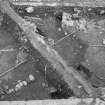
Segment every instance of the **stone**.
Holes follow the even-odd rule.
[[[32,82],[33,81],[35,80],[35,77],[31,74],[30,73],[29,78]]]
[[[32,13],[34,11],[34,7],[27,7],[26,10],[28,13]]]

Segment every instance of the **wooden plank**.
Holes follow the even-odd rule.
[[[83,6],[94,7],[104,7],[105,5],[105,1],[103,0],[12,0],[13,4],[16,5],[24,5],[39,6],[78,6],[85,7]]]
[[[69,99],[65,99],[51,100],[39,100],[25,101],[4,101],[0,102],[0,105],[105,105],[105,101],[103,101],[99,99],[94,99],[90,98],[89,100],[89,98],[85,99],[73,98]]]

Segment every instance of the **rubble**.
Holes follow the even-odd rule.
[[[73,16],[69,13],[67,13],[63,12],[63,14],[62,19],[63,17],[62,22],[62,28],[66,28],[64,27],[71,29],[69,28],[77,29],[81,31],[87,32],[87,22],[85,18],[81,18],[78,20],[74,20],[72,19],[74,15]],[[77,16],[79,16],[78,13]],[[75,17],[74,16],[74,18],[75,18]]]

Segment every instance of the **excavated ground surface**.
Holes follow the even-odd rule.
[[[15,69],[11,71],[4,75],[1,75],[0,78],[0,85],[2,90],[3,88],[4,92],[8,92],[9,89],[14,89],[14,88],[18,82],[19,81],[26,81],[26,78],[27,80],[30,74],[34,76],[35,78],[35,82],[34,80],[31,84],[30,82],[31,85],[28,85],[23,87],[17,92],[12,92],[11,94],[5,93],[5,95],[1,97],[1,99],[10,100],[19,100],[36,99],[44,99],[49,98],[48,91],[43,88],[43,84],[41,84],[45,82],[43,75],[42,77],[38,71],[38,69],[35,65],[37,64],[34,64],[32,59],[30,58],[29,57],[28,61],[27,61]],[[16,46],[15,44],[16,40],[15,42],[12,36],[12,35],[7,32],[2,28],[0,28],[0,40],[1,38],[0,44],[0,48],[2,49],[7,48],[5,49],[14,48],[17,50],[8,52],[2,52],[0,55],[0,72],[1,74],[6,71],[12,68],[16,65],[16,56],[18,53],[18,48],[20,47],[16,42]]]
[[[16,12],[26,19],[36,23],[38,28],[38,33],[40,33],[45,39],[51,45],[52,42],[57,43],[52,47],[57,50],[60,55],[66,60],[68,65],[72,66],[78,70],[81,74],[82,75],[91,82],[94,87],[96,87],[105,86],[105,49],[103,45],[104,45],[105,31],[105,21],[104,8],[94,8],[66,7],[36,7],[32,13],[28,13],[26,10],[26,7],[17,7],[19,6],[15,7]],[[0,76],[0,85],[1,91],[4,90],[5,95],[2,96],[1,99],[10,100],[22,100],[37,99],[60,98],[67,98],[71,94],[67,94],[68,90],[64,92],[65,91],[59,92],[54,90],[59,90],[60,87],[64,91],[66,87],[55,72],[49,71],[53,69],[52,68],[51,65],[36,51],[32,49],[28,41],[28,43],[24,45],[28,47],[28,49],[31,49],[30,53],[27,53],[27,51],[24,51],[21,56],[22,56],[22,62],[24,59],[28,60],[14,70],[10,71],[6,75]],[[19,41],[21,40],[17,38],[19,37],[19,35],[16,24],[7,16],[5,15],[3,20],[2,25],[0,28],[0,50],[3,49],[7,49],[12,48],[16,49],[14,51],[2,52],[0,54],[0,74],[15,66],[16,65],[17,55],[18,53],[22,51],[18,49],[25,44]],[[10,89],[14,89],[14,88],[19,81],[25,81],[29,81],[29,84],[27,86],[23,86],[21,89],[16,92],[7,93],[9,92],[6,92]],[[65,25],[62,23],[64,14],[62,13],[67,13],[67,15],[71,14],[75,14],[71,21],[70,18],[66,20],[68,23],[71,22],[68,27],[67,22]],[[76,30],[75,26],[78,26],[76,22],[79,21],[81,25],[79,32],[72,34],[63,40],[58,43],[58,40],[66,36]],[[31,82],[28,80],[29,76],[29,75],[33,75],[35,78],[35,80]],[[50,90],[56,92],[52,94],[49,94]],[[78,12],[78,16],[76,17],[77,12]],[[76,25],[72,24],[73,21]],[[34,19],[30,18],[34,16]],[[53,87],[55,89],[50,89]],[[20,31],[20,35],[21,37],[21,33]],[[19,59],[20,61],[21,63],[21,59]],[[100,47],[98,46],[101,45]],[[47,76],[46,74],[47,71]]]

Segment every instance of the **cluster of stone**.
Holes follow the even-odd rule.
[[[73,15],[69,13],[63,12],[62,21],[62,25],[63,29],[65,27],[70,27],[81,30],[81,31],[85,31],[86,33],[87,30],[86,28],[87,22],[84,18],[77,17],[81,19],[77,20],[74,20],[72,19]],[[74,16],[74,18],[75,18],[75,17]]]
[[[10,94],[18,91],[22,89],[24,87],[29,85],[27,84],[29,84],[35,80],[35,78],[31,73],[28,78],[27,77],[25,81],[20,81],[19,79],[18,84],[16,84],[15,88],[9,89],[8,92]]]
[[[31,83],[35,81],[35,78],[31,73],[26,79],[22,81],[20,80],[16,81],[18,82],[15,86],[14,88],[10,88],[7,86],[4,92],[3,90],[1,96],[0,94],[0,99],[3,99],[7,96],[5,95],[10,95],[15,93],[22,89],[22,88],[26,87]]]

